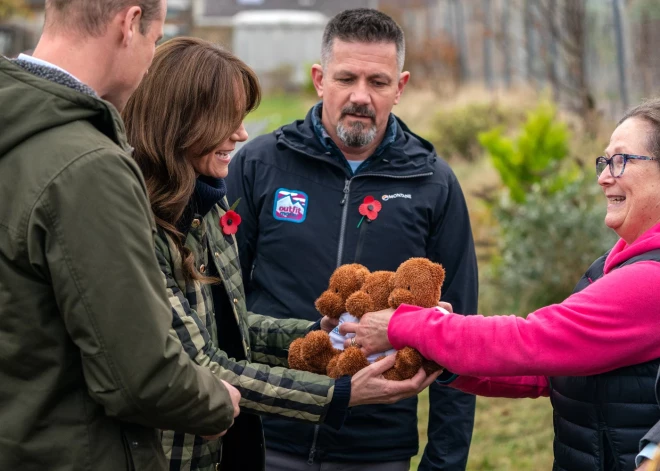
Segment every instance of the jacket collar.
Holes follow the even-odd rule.
[[[130,154],[133,148],[128,144],[123,123],[118,112],[112,104],[98,97],[91,88],[79,82],[66,73],[47,67],[25,61],[6,59],[0,55],[0,88],[7,92],[4,96],[0,96],[0,108],[2,112],[0,119],[0,130],[7,123],[11,123],[13,132],[0,134],[0,156],[26,139],[40,132],[75,121],[86,120]]]
[[[334,156],[341,162],[347,164],[345,157],[339,148],[329,135],[322,122],[323,101],[321,101],[314,106],[311,111],[311,116],[313,129],[317,138],[326,150],[330,152]],[[398,125],[394,115],[390,113],[388,120],[387,129],[383,139],[373,154],[368,160],[379,156],[395,141],[398,129]]]
[[[410,176],[435,172],[433,163],[438,159],[432,144],[411,132],[402,120],[391,113],[390,119],[396,126],[396,132],[383,141],[379,156],[374,153],[360,168],[358,173],[381,174],[393,174],[399,176]],[[319,138],[314,126],[314,115],[319,104],[311,108],[304,120],[298,120],[275,131],[275,137],[279,146],[284,146],[310,157],[327,162],[342,169],[349,179],[354,175],[342,154],[340,161],[324,144],[324,138]]]
[[[226,195],[226,186],[223,179],[204,176],[199,176],[196,181],[194,192],[181,218],[177,223],[177,229],[184,234],[187,234],[191,227],[192,222],[195,217],[203,218],[215,205],[221,202]]]

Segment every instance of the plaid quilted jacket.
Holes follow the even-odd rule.
[[[162,270],[166,277],[167,291],[172,309],[171,333],[177,336],[186,351],[198,364],[209,367],[222,379],[236,387],[241,393],[241,413],[276,415],[316,423],[323,421],[333,395],[334,381],[328,377],[287,369],[288,346],[291,341],[306,334],[313,323],[308,321],[293,319],[276,319],[248,312],[246,308],[240,265],[234,236],[223,235],[219,221],[228,206],[224,199],[204,216],[195,215],[185,245],[193,252],[197,269],[202,273],[209,271],[210,264],[214,264],[228,296],[239,330],[246,360],[237,361],[218,348],[215,312],[210,285],[195,281],[187,282],[182,275],[182,259],[172,240],[162,231],[156,239],[156,252]],[[214,470],[220,461],[222,445],[221,441],[207,441],[195,436],[165,430],[162,435],[163,446],[170,463],[170,470]],[[250,440],[264,439],[260,437],[245,437]]]

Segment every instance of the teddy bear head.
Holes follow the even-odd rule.
[[[392,290],[389,299],[389,306],[395,309],[404,303],[422,307],[429,308],[436,306],[440,300],[441,292],[441,288],[445,278],[445,272],[442,266],[425,258],[411,258],[399,266],[392,279]]]
[[[368,269],[362,265],[358,264],[347,264],[341,266],[336,269],[330,278],[328,289],[316,300],[315,304],[316,308],[322,315],[334,318],[339,318],[346,310],[345,304],[348,297],[360,289],[364,283],[369,273]]]
[[[359,319],[366,313],[382,310],[388,307],[388,301],[391,291],[391,281],[395,272],[387,271],[376,271],[368,275],[360,290],[350,295],[346,301],[345,306],[347,311],[352,315]]]

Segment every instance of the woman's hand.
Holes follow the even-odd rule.
[[[395,360],[395,355],[390,355],[374,363],[355,374],[351,379],[351,395],[348,407],[367,404],[391,404],[406,398],[416,395],[430,385],[441,374],[441,370],[427,376],[422,368],[410,379],[399,381],[385,380],[382,375],[386,371],[394,366]]]
[[[340,334],[356,333],[355,337],[345,341],[345,347],[353,346],[359,346],[366,355],[375,353],[384,352],[392,348],[387,335],[389,322],[395,310],[390,308],[383,310],[366,314],[361,318],[359,323],[343,323],[339,328]]]

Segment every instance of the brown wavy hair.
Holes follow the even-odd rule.
[[[158,47],[149,72],[129,100],[122,114],[126,127],[128,139],[135,150],[133,155],[144,175],[156,223],[175,241],[183,260],[184,278],[210,281],[195,270],[193,254],[184,246],[185,236],[177,230],[176,226],[193,194],[197,175],[189,161],[208,154],[229,138],[239,127],[246,114],[258,106],[261,96],[258,80],[255,74],[245,63],[218,45],[197,38],[179,37],[166,42]]]

